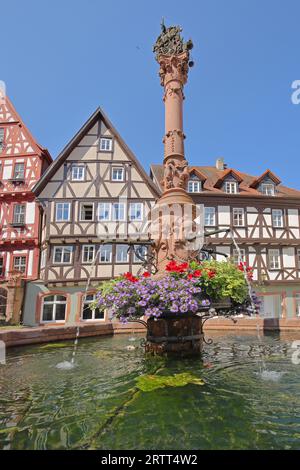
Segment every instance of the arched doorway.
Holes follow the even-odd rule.
[[[0,288],[0,321],[5,321],[6,319],[7,300],[7,290],[3,288]]]

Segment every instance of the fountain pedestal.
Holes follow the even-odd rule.
[[[202,319],[195,315],[188,315],[184,317],[174,316],[169,315],[164,318],[154,319],[155,318],[150,318],[147,323],[147,335],[146,352],[153,354],[164,355],[172,354],[177,355],[198,355],[202,352],[203,344]]]

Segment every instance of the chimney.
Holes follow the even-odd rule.
[[[221,157],[217,159],[216,162],[216,168],[217,170],[221,170],[221,171],[225,169],[224,158],[221,158]]]

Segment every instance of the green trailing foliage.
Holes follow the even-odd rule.
[[[243,269],[237,269],[237,265],[230,261],[222,261],[211,260],[202,262],[199,266],[195,261],[190,263],[192,269],[201,270],[201,285],[203,286],[206,293],[214,302],[224,298],[229,298],[238,303],[243,303],[246,299],[248,295],[248,287],[245,281],[245,277]]]

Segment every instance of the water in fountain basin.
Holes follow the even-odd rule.
[[[262,354],[260,354],[258,360],[259,371],[257,374],[261,379],[269,381],[275,381],[273,382],[279,381],[283,374],[284,373],[272,370],[268,370],[267,368]],[[244,274],[245,279],[247,283],[248,288],[249,296],[251,303],[252,312],[254,313],[256,312],[256,308],[253,297],[253,293],[251,283],[248,277],[245,264],[243,264]],[[238,259],[239,263],[243,263],[243,258],[242,257],[241,251],[238,244],[235,239],[234,234],[230,232],[231,237],[238,254]],[[257,336],[261,345],[262,343],[262,339],[260,333],[260,328],[258,320],[257,322]]]
[[[285,372],[280,371],[264,370],[258,374],[261,379],[268,381],[278,382],[285,373]]]
[[[65,370],[69,370],[74,368],[75,366],[75,364],[69,361],[65,361],[58,363],[55,367],[58,369]]]
[[[299,366],[292,364],[290,342],[275,335],[262,336],[262,345],[254,332],[211,332],[213,343],[205,348],[205,362],[211,365],[206,368],[201,361],[189,358],[168,360],[160,358],[146,358],[142,350],[127,351],[128,335],[94,338],[81,338],[76,352],[76,366],[71,370],[59,370],[54,366],[59,362],[69,360],[72,353],[72,342],[62,348],[43,349],[40,345],[25,346],[8,349],[6,366],[1,369],[0,380],[0,449],[76,449],[90,447],[101,450],[110,449],[157,449],[170,450],[183,449],[299,449],[300,420]],[[137,390],[137,384],[141,377],[150,378],[154,375],[170,377],[183,373],[191,374],[204,381],[205,385],[188,384],[184,386],[169,386],[149,391]],[[258,374],[257,356],[260,352],[268,369],[285,373],[279,381],[274,374],[264,375],[262,379]],[[157,372],[158,362],[161,369]]]
[[[75,366],[75,358],[79,340],[80,330],[80,324],[78,324],[76,329],[76,333],[74,343],[71,359],[71,361],[64,361],[56,365],[56,368],[63,370],[69,370],[74,368]],[[92,262],[88,271],[86,288],[85,289],[84,294],[84,298],[86,297],[89,287],[90,287],[92,270],[95,265],[97,259],[99,254],[100,254],[101,246],[100,246],[95,255],[93,262]]]

